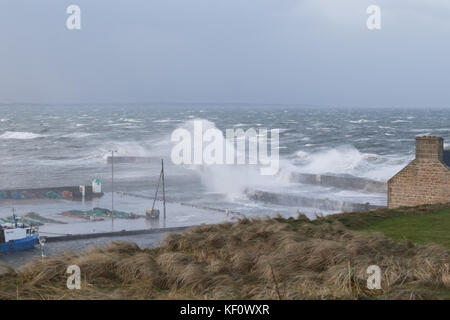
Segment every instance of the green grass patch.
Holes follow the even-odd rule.
[[[308,223],[316,225],[326,223],[340,222],[350,230],[366,232],[380,232],[397,241],[403,241],[406,239],[414,243],[422,244],[435,243],[450,248],[450,203],[446,204],[430,205],[425,205],[414,207],[406,207],[391,209],[386,208],[363,212],[343,213],[320,217],[314,220],[309,221],[304,215],[299,215],[298,219],[284,219],[280,217],[274,219],[277,221],[287,223],[295,230],[301,224]]]
[[[407,239],[412,242],[422,244],[435,243],[443,245],[450,248],[450,209],[445,209],[429,213],[425,215],[397,216],[374,223],[361,229],[362,231],[373,232],[382,232],[387,236],[397,241]]]

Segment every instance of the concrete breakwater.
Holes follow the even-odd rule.
[[[0,190],[0,201],[3,200],[47,199],[55,199],[78,200],[83,200],[83,195],[80,186],[69,186],[65,187],[54,187],[34,188],[30,188],[7,190]],[[87,200],[94,198],[103,196],[103,192],[95,193],[93,190],[92,186],[85,186],[84,197]]]
[[[380,193],[387,193],[387,183],[362,178],[354,177],[330,176],[331,175],[312,174],[300,173],[293,172],[290,177],[290,181],[293,182],[305,184],[318,185],[330,187],[334,187],[342,189],[351,190],[360,190],[369,192]]]
[[[263,191],[255,190],[246,190],[245,193],[250,200],[289,206],[295,206],[315,208],[322,210],[331,211],[350,212],[370,210],[381,207],[382,206],[371,205],[368,203],[364,204],[328,199],[321,199],[289,194],[283,194]]]
[[[141,230],[126,230],[107,232],[86,233],[80,234],[72,234],[49,236],[45,236],[46,242],[51,243],[56,242],[89,239],[97,238],[112,237],[129,236],[150,234],[172,232],[179,232],[191,227],[195,227],[194,226],[171,227],[165,228],[139,229]]]

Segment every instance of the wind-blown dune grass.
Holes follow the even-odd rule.
[[[408,241],[396,242],[379,233],[364,233],[352,231],[335,219],[326,223],[311,223],[302,218],[293,224],[283,219],[248,220],[243,219],[233,223],[226,223],[193,227],[180,234],[169,234],[158,249],[142,249],[133,243],[113,242],[105,246],[92,248],[79,254],[68,252],[41,260],[34,261],[24,266],[17,273],[12,270],[0,277],[0,298],[7,299],[211,299],[450,299],[450,250],[440,245],[417,245]],[[81,268],[82,290],[67,290],[66,285],[66,268],[74,263]],[[382,269],[381,290],[367,290],[367,267],[376,264]]]

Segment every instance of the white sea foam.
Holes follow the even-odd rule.
[[[175,122],[179,122],[179,120],[171,119],[161,119],[159,120],[155,120],[152,122],[157,123],[164,123]]]
[[[349,120],[350,123],[360,124],[361,123],[369,123],[378,121],[376,120],[360,119],[358,120]]]
[[[79,139],[91,136],[94,135],[91,133],[79,132],[75,132],[73,133],[62,135],[62,137],[67,138],[77,138]]]
[[[0,139],[6,140],[9,139],[26,140],[33,139],[41,137],[45,137],[43,135],[37,134],[30,132],[10,131],[5,131],[4,133],[0,135]]]
[[[420,133],[415,135],[415,137],[428,136],[432,135],[431,132],[429,132],[421,131]]]
[[[450,128],[439,128],[433,129],[427,128],[429,129],[412,129],[409,131],[414,132],[450,132]]]
[[[246,188],[260,188],[264,186],[285,185],[286,181],[279,176],[264,176],[260,174],[260,165],[211,165],[203,164],[201,165],[189,165],[184,167],[194,172],[199,176],[202,183],[208,192],[222,194],[226,196],[228,200],[232,200],[242,198]],[[185,122],[179,127],[187,130],[193,134],[194,128],[194,123],[201,120],[203,132],[209,129],[217,129],[215,123],[204,119],[193,119]],[[236,146],[234,146],[235,151],[237,154]]]
[[[382,181],[386,181],[403,167],[410,159],[410,155],[395,157],[361,152],[352,145],[344,145],[319,151],[306,151],[314,148],[305,148],[293,154],[293,159],[280,158],[280,173],[275,176],[261,176],[258,165],[194,165],[178,166],[176,170],[197,175],[201,182],[206,192],[223,194],[230,200],[242,199],[246,188],[262,189],[292,186],[289,181],[290,173],[296,171],[308,173],[331,174],[348,174]],[[169,158],[173,145],[170,140],[170,134],[168,133],[162,136],[154,137],[152,141],[143,141],[111,142],[101,148],[103,158],[109,155],[108,150],[113,149],[118,151],[117,155],[138,156],[145,156]],[[215,123],[204,119],[192,118],[177,126],[193,133],[194,121],[202,121],[203,130],[217,127]],[[317,145],[309,143],[305,146],[317,147]],[[170,119],[162,119],[162,122],[175,121]],[[304,137],[306,143],[308,138]]]
[[[100,149],[103,154],[103,159],[105,159],[112,154],[107,150],[114,150],[118,152],[114,155],[121,156],[131,156],[146,157],[150,157],[155,155],[150,148],[147,147],[138,142],[128,141],[123,142],[115,142],[109,143]]]
[[[143,121],[141,120],[131,118],[120,118],[119,120],[126,122],[133,123],[139,123]]]
[[[295,156],[299,159],[303,160],[308,158],[310,155],[310,153],[303,151],[300,150],[295,153]]]
[[[410,157],[391,157],[368,153],[362,153],[352,145],[343,145],[338,147],[316,152],[297,151],[295,154],[296,158],[297,170],[304,173],[325,174],[350,174],[359,177],[363,177],[382,181],[386,181],[402,168],[410,160]]]

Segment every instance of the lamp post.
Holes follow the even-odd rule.
[[[114,153],[118,152],[115,150],[110,150],[111,154],[111,165],[112,189],[112,200],[111,205],[112,211],[111,209],[112,226],[113,228],[114,218]]]
[[[161,171],[162,177],[163,195],[163,208],[164,220],[164,224],[165,226],[166,214],[166,207],[165,190],[165,185],[164,168],[164,164],[163,159],[161,159],[161,164],[162,166]]]

